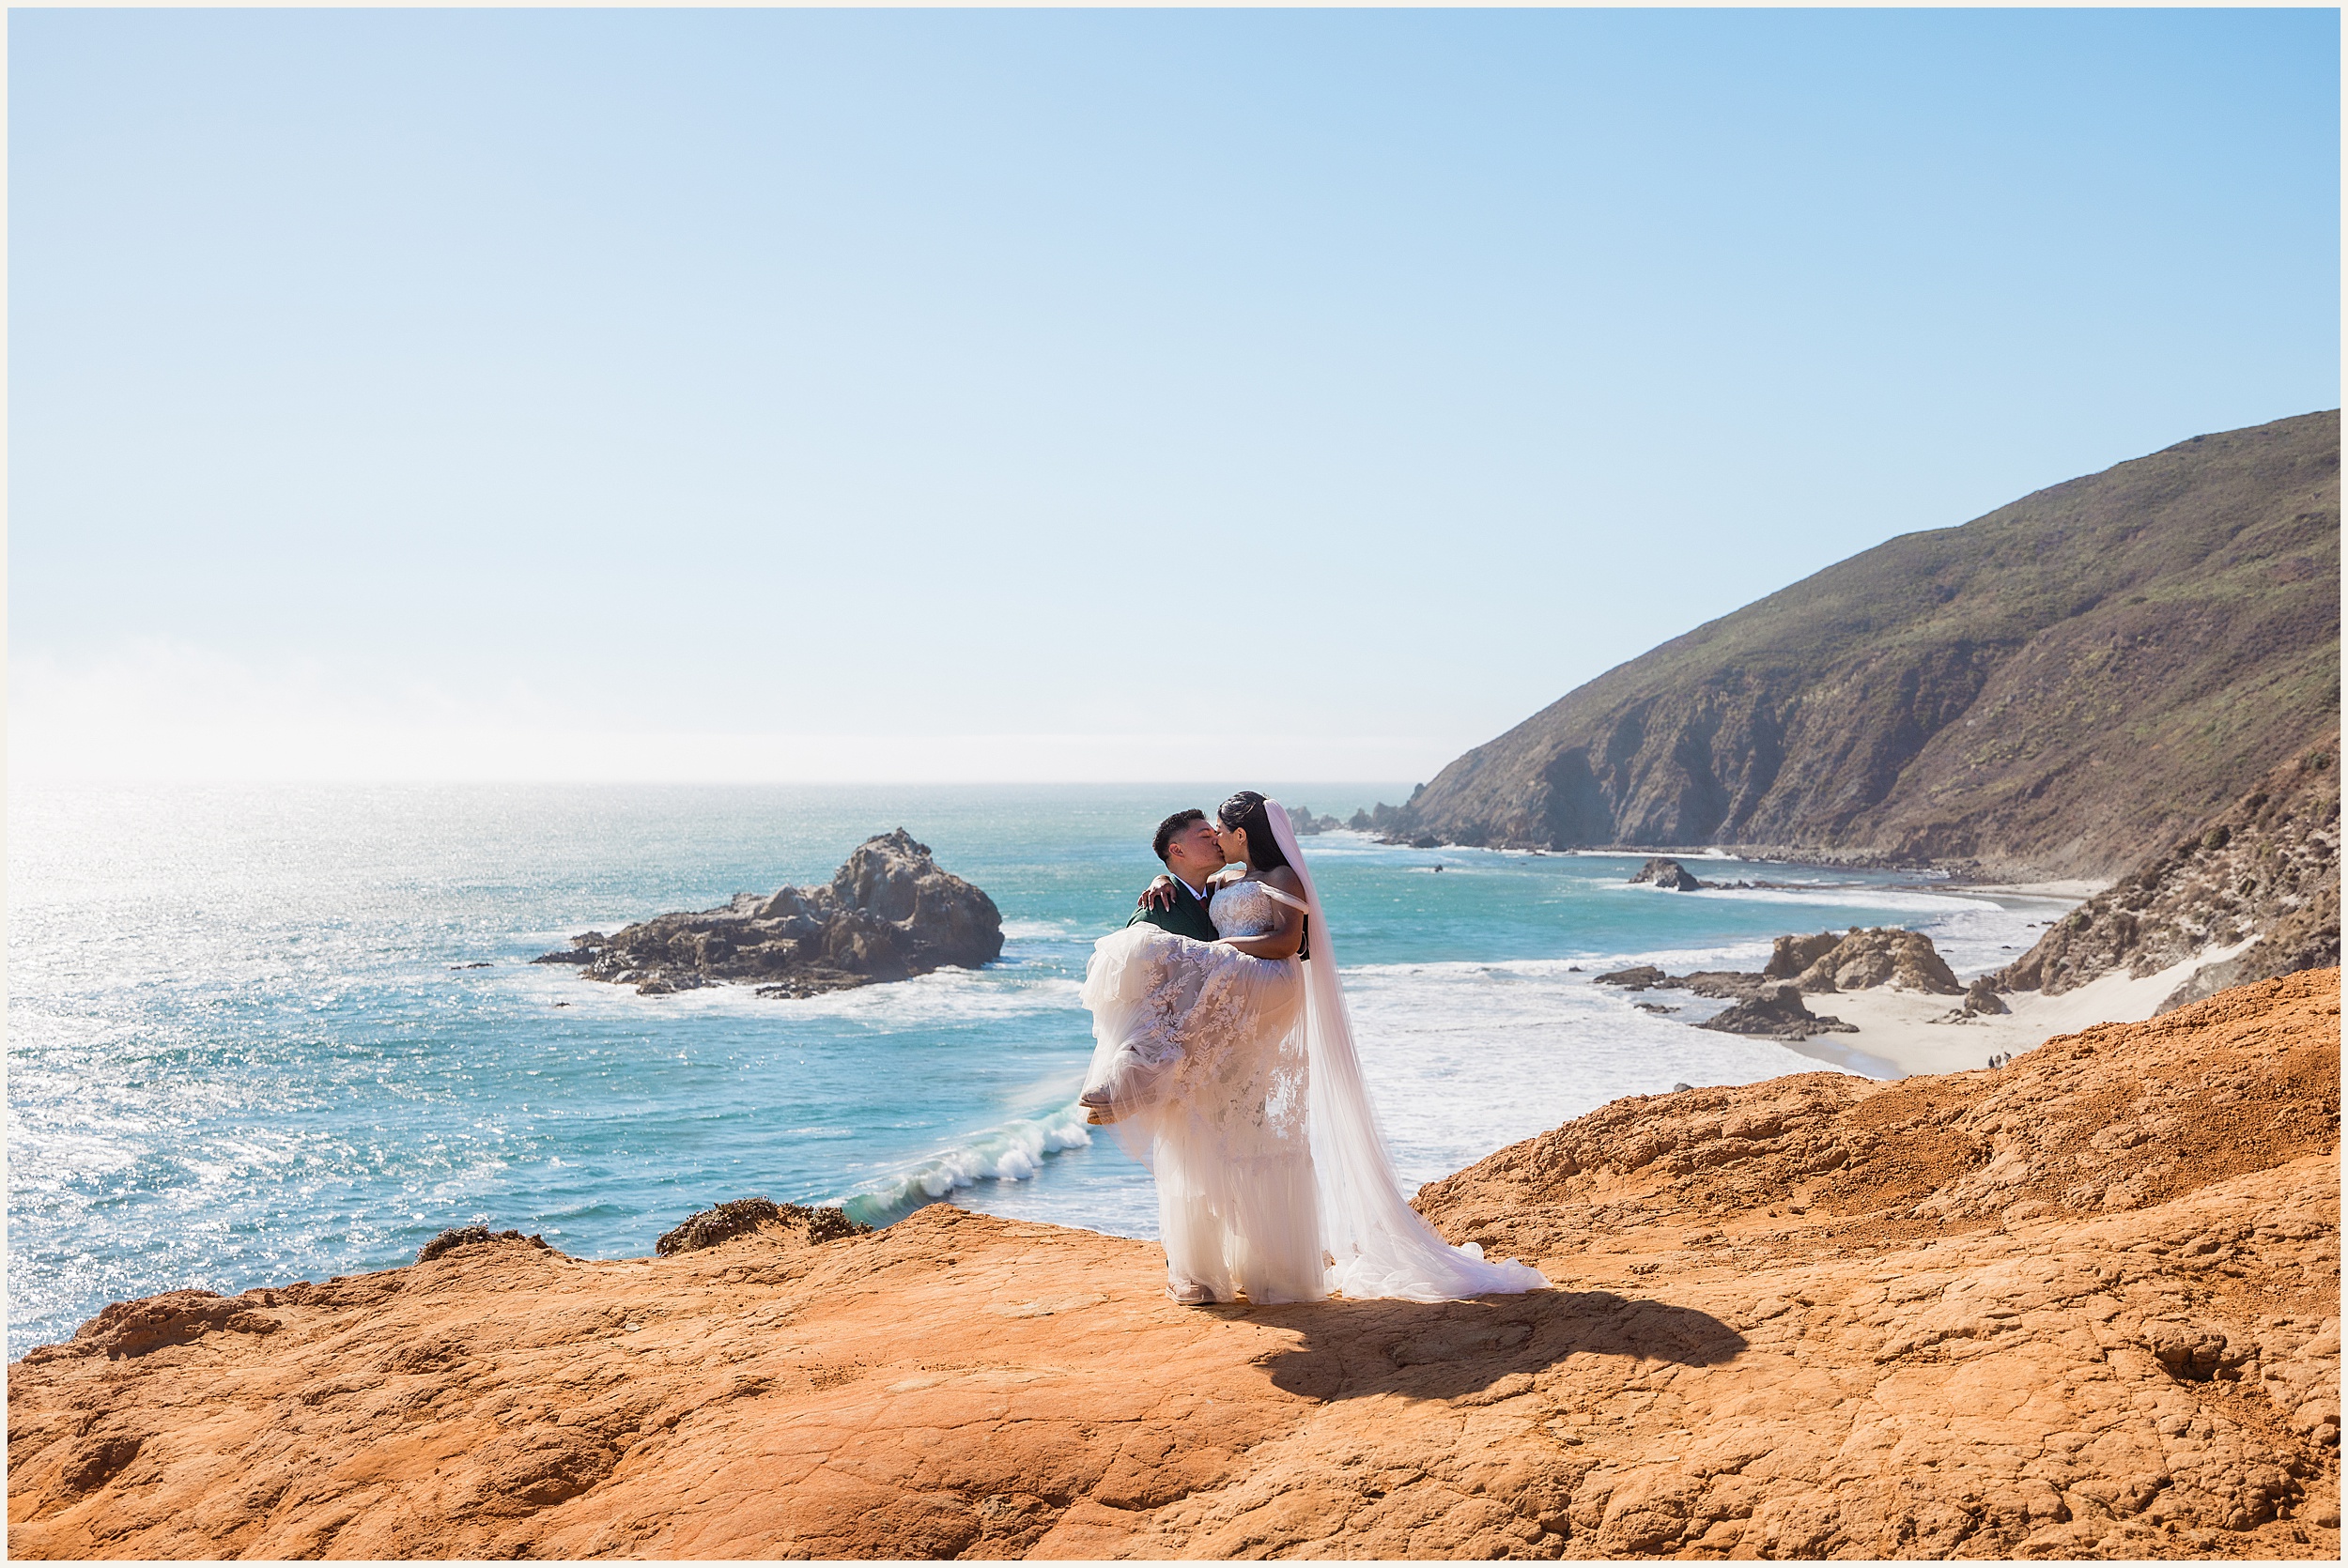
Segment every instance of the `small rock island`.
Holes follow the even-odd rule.
[[[900,828],[859,844],[826,885],[781,888],[770,897],[746,893],[713,910],[662,915],[610,934],[590,930],[534,962],[577,964],[586,978],[635,986],[640,994],[664,994],[720,983],[752,983],[761,996],[798,998],[926,974],[943,967],[977,968],[1000,957],[1003,942],[999,911],[984,891],[937,867],[929,848]]]
[[[1650,858],[1627,881],[1632,884],[1647,883],[1664,890],[1678,891],[1701,890],[1705,884],[1676,859],[1658,855]]]

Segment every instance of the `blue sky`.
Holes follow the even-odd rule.
[[[2335,11],[2125,12],[13,12],[9,20],[9,631],[12,772],[379,776],[904,778],[1420,777],[1616,662],[1895,533],[1960,523],[2031,490],[2187,438],[2339,404],[2339,22]]]

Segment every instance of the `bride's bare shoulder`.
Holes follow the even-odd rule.
[[[1261,879],[1272,885],[1287,892],[1301,893],[1303,884],[1292,868],[1285,865],[1269,869],[1261,874]]]

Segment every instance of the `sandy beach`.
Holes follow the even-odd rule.
[[[1983,894],[1998,894],[2061,899],[2075,901],[2082,901],[2102,892],[2111,884],[2110,880],[2084,880],[2075,879],[2021,883],[1953,883],[1945,884],[1946,890]]]
[[[2167,997],[2201,965],[2230,958],[2248,945],[2248,942],[2235,946],[2209,949],[2189,960],[2140,978],[2118,971],[2057,996],[2023,991],[2005,995],[2010,1013],[1945,1022],[1962,998],[1882,988],[1805,997],[1813,1011],[1856,1026],[1857,1034],[1828,1034],[1787,1045],[1799,1053],[1876,1077],[1917,1076],[1984,1068],[1994,1054],[2021,1054],[2053,1038],[2106,1022],[2137,1022],[2149,1019]]]

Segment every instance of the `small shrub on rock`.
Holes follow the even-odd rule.
[[[421,1249],[416,1260],[419,1264],[431,1261],[459,1247],[496,1240],[506,1240],[523,1242],[544,1251],[548,1245],[538,1234],[525,1236],[514,1229],[492,1233],[483,1224],[445,1229]]]
[[[872,1233],[873,1227],[859,1224],[836,1208],[818,1208],[796,1205],[778,1205],[764,1197],[750,1197],[721,1204],[695,1214],[658,1238],[655,1248],[659,1256],[670,1256],[715,1246],[770,1222],[788,1222],[803,1226],[811,1241],[818,1243]]]

